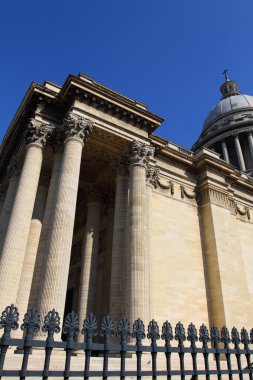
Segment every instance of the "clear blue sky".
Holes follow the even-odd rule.
[[[82,72],[107,86],[132,98],[145,102],[151,111],[165,118],[163,126],[157,130],[158,134],[181,145],[189,148],[197,138],[201,130],[204,118],[209,110],[220,98],[219,87],[223,80],[221,73],[225,67],[230,69],[230,78],[239,81],[241,92],[253,94],[253,0],[247,0],[78,0],[51,0],[35,1],[35,0],[2,2],[1,7],[0,35],[1,41],[1,74],[0,103],[1,107],[0,140],[1,141],[31,81],[42,82],[47,79],[61,85],[69,73],[76,74]]]

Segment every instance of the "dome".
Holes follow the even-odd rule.
[[[208,114],[207,118],[205,120],[203,127],[203,131],[211,124],[218,119],[224,116],[229,113],[237,111],[241,109],[244,109],[253,108],[253,96],[243,94],[239,94],[237,95],[230,96],[228,97],[223,99],[214,107],[211,110]]]

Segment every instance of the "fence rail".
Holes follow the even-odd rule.
[[[18,377],[22,380],[31,377],[37,377],[45,380],[51,377],[61,377],[66,380],[72,377],[81,377],[86,380],[92,377],[100,377],[104,379],[111,377],[117,377],[123,379],[130,376],[139,379],[145,376],[155,379],[161,375],[169,380],[174,376],[179,376],[183,380],[187,377],[198,380],[198,376],[203,376],[208,380],[212,374],[220,380],[224,374],[231,380],[233,380],[233,375],[238,375],[240,380],[246,378],[252,380],[251,356],[253,352],[249,346],[253,341],[253,328],[249,334],[244,327],[240,332],[234,327],[230,334],[227,328],[223,327],[220,332],[214,325],[209,332],[206,326],[202,325],[198,331],[191,322],[186,331],[182,323],[178,322],[173,333],[172,325],[167,321],[163,324],[161,334],[157,323],[153,320],[148,324],[146,336],[144,323],[139,319],[134,322],[132,330],[126,317],[122,317],[116,329],[110,316],[104,317],[99,330],[95,315],[91,314],[83,321],[81,332],[84,337],[84,343],[79,343],[74,340],[79,332],[79,322],[77,314],[72,312],[66,316],[62,330],[66,337],[66,342],[54,341],[54,336],[61,331],[59,314],[54,310],[48,312],[44,319],[42,330],[47,336],[45,340],[34,339],[34,334],[39,332],[41,324],[40,315],[36,309],[32,309],[27,312],[20,327],[24,332],[24,339],[16,339],[11,337],[11,332],[19,328],[19,316],[18,309],[13,304],[4,310],[0,319],[0,327],[4,330],[0,344],[0,380],[3,376],[10,377]],[[4,369],[8,347],[22,347],[22,364],[20,370],[14,370]],[[32,348],[44,348],[44,364],[43,369],[32,370],[28,369],[29,358],[32,354]],[[65,351],[65,365],[63,370],[50,370],[50,363],[53,350],[59,348]],[[83,351],[85,354],[83,368],[76,370],[71,370],[71,360],[73,353]],[[99,371],[91,371],[91,357],[95,351],[99,351],[103,356],[103,368]],[[110,353],[119,354],[120,370],[109,370]],[[136,355],[136,370],[126,370],[126,360],[128,352]],[[142,353],[151,353],[151,370],[142,370]],[[164,355],[166,363],[166,370],[158,370],[157,365],[157,353]],[[179,357],[180,369],[176,370],[172,368],[172,354]],[[192,370],[185,369],[185,354],[191,354]],[[226,369],[221,369],[221,354],[226,358]],[[198,360],[201,356],[204,361],[204,369],[198,369]],[[216,369],[210,369],[210,356],[214,357]],[[102,338],[103,343],[94,343],[94,337],[99,334]],[[236,359],[237,369],[232,369],[232,358]],[[242,369],[242,358],[246,359],[247,367]],[[150,345],[142,344],[145,338],[150,339]],[[164,342],[163,346],[157,344],[159,338]],[[110,340],[116,335],[118,343]],[[177,341],[177,346],[171,346],[172,341]],[[201,347],[196,346],[197,341],[201,342]],[[129,343],[129,338],[133,339],[133,343]],[[184,346],[187,339],[189,346]]]

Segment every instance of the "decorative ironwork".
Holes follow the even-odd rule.
[[[136,320],[135,321],[133,325],[133,330],[132,337],[136,339],[136,343],[139,344],[141,344],[141,342],[146,336],[145,331],[145,327],[142,320],[141,321],[140,318]]]
[[[170,344],[168,343],[173,340],[174,336],[173,337],[173,332],[171,324],[167,321],[166,320],[163,324],[162,329],[162,334],[161,336],[162,340],[165,340],[166,344]]]
[[[121,342],[124,342],[128,340],[131,335],[130,329],[130,325],[128,320],[125,316],[120,319],[117,332],[117,336],[121,338]]]
[[[199,341],[202,342],[204,347],[207,347],[207,343],[210,342],[211,338],[210,340],[209,332],[207,328],[203,323],[200,327],[199,332]]]
[[[12,304],[11,306],[7,306],[5,310],[3,311],[1,316],[0,319],[0,329],[3,328],[5,333],[10,333],[11,330],[15,330],[17,329],[19,325],[18,326],[19,315],[17,307],[16,307]]]
[[[226,349],[231,341],[230,335],[228,329],[224,326],[223,328],[222,326],[221,333],[221,341],[224,345]]]
[[[97,320],[95,316],[91,313],[90,313],[87,318],[83,321],[83,327],[81,331],[81,333],[85,336],[87,340],[90,339],[92,339],[92,337],[97,335],[98,330],[97,329]]]
[[[63,329],[63,333],[68,335],[70,337],[74,337],[79,331],[79,322],[77,314],[72,311],[71,313],[68,313],[65,319]]]
[[[44,324],[42,328],[42,331],[48,333],[49,335],[53,335],[54,333],[58,333],[61,331],[60,324],[60,318],[59,313],[55,311],[55,309],[51,310],[53,311],[49,311],[44,320]]]
[[[178,322],[175,328],[175,339],[178,341],[179,345],[179,346],[183,346],[183,343],[186,339],[185,333],[185,329],[182,323],[180,322]]]
[[[219,342],[221,342],[219,330],[218,331],[217,327],[213,326],[211,328],[211,342],[215,343],[214,344],[214,347],[217,347]]]
[[[21,328],[24,332],[25,330],[27,334],[33,334],[34,332],[38,332],[40,328],[40,316],[38,310],[34,308],[32,308],[26,313],[23,320],[23,325],[22,323]]]
[[[158,340],[160,339],[159,328],[159,327],[156,321],[154,319],[149,323],[148,327],[148,331],[147,338],[150,339],[151,339],[152,343],[154,343]]]
[[[194,324],[192,323],[188,326],[187,333],[187,340],[190,341],[192,346],[195,346],[195,344],[198,340],[198,337],[196,328]]]
[[[103,318],[101,327],[100,334],[102,336],[107,340],[111,339],[109,338],[115,335],[114,323],[113,323],[112,319],[108,314],[107,316]]]
[[[174,338],[171,324],[167,321],[163,324],[161,337],[165,342],[165,346],[158,347],[156,343],[160,337],[158,324],[153,319],[148,326],[147,337],[151,340],[151,344],[142,345],[142,340],[146,337],[144,323],[139,319],[134,322],[132,335],[136,340],[136,345],[128,345],[127,341],[130,336],[130,326],[126,317],[121,318],[116,334],[121,344],[110,343],[110,339],[115,333],[113,322],[110,316],[106,316],[102,321],[100,332],[102,343],[93,343],[92,338],[97,334],[98,328],[96,317],[91,313],[83,322],[82,334],[87,338],[84,343],[76,342],[74,338],[79,331],[79,323],[77,315],[73,312],[68,314],[64,322],[63,332],[67,335],[67,341],[54,341],[53,334],[60,331],[60,319],[58,313],[53,309],[46,316],[44,320],[43,331],[49,333],[46,340],[35,340],[33,334],[39,327],[39,315],[36,309],[29,310],[24,317],[22,328],[27,334],[21,339],[11,339],[11,331],[18,328],[18,312],[16,306],[12,305],[7,307],[0,318],[0,327],[5,329],[0,341],[0,376],[18,377],[22,380],[33,377],[41,377],[45,380],[52,377],[60,377],[66,380],[72,377],[81,377],[87,380],[92,377],[107,379],[109,377],[119,378],[123,380],[128,377],[135,377],[140,380],[143,376],[155,379],[160,375],[170,380],[176,376],[184,380],[188,377],[197,380],[200,375],[210,380],[210,374],[221,380],[223,375],[228,375],[228,379],[232,380],[236,374],[242,380],[246,375],[252,380],[253,371],[251,363],[253,352],[249,344],[253,338],[253,328],[250,332],[250,338],[246,329],[242,328],[240,332],[234,327],[231,332],[231,337],[228,329],[224,326],[220,331],[215,327],[211,328],[211,340],[207,328],[204,324],[199,328],[199,341],[203,343],[200,348],[197,343],[198,337],[196,326],[192,322],[187,329],[187,340],[191,342],[190,347],[183,347],[186,336],[184,326],[180,322],[176,325]],[[22,365],[16,370],[5,368],[6,355],[9,347],[15,347],[18,343],[23,349]],[[28,361],[34,347],[44,348],[45,356],[43,368],[29,369]],[[77,352],[85,350],[85,368],[76,370],[72,366],[71,360],[73,351]],[[65,364],[57,363],[57,368],[53,368],[53,364],[49,364],[52,353],[55,348],[65,350]],[[98,350],[103,356],[103,368],[90,369],[91,354]],[[120,356],[120,367],[109,371],[109,355],[110,351]],[[136,368],[126,369],[126,358],[128,352],[136,354]],[[151,368],[142,368],[142,356],[143,352],[151,353]],[[166,357],[166,369],[160,370],[157,364],[157,353]],[[192,364],[185,369],[184,357],[186,353],[192,357]],[[180,369],[173,369],[171,365],[173,356],[179,359]],[[227,365],[221,369],[221,354],[226,356]],[[209,365],[209,360],[214,356],[216,367]],[[204,367],[198,368],[199,359],[204,358]],[[178,341],[178,347],[171,346],[173,340]],[[230,340],[235,346],[235,350],[229,347]],[[233,357],[237,366],[231,366]],[[225,349],[220,347],[220,342],[224,343]],[[243,365],[243,358],[246,359],[247,366]],[[209,346],[210,339],[214,345]],[[244,347],[240,349],[240,342]],[[12,355],[11,349],[8,355]]]
[[[235,346],[236,348],[238,347],[240,342],[240,338],[238,330],[234,327],[233,327],[231,332],[232,342]]]

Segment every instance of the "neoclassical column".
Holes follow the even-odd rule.
[[[0,287],[1,291],[0,304],[0,310],[3,310],[9,304],[16,303],[16,301],[25,254],[35,200],[41,170],[43,154],[42,149],[46,142],[47,137],[50,132],[46,126],[31,119],[27,132],[26,140],[27,146],[27,150],[22,170],[16,195],[2,252],[0,264]]]
[[[97,267],[97,262],[99,243],[100,214],[100,202],[99,195],[94,188],[90,193],[87,205],[87,217],[84,236],[81,257],[81,272],[79,288],[78,313],[80,324],[92,311],[94,314],[95,291]],[[83,339],[79,335],[78,340],[82,341]]]
[[[36,257],[42,226],[43,217],[47,196],[48,187],[41,183],[38,187],[35,204],[32,217],[24,261],[23,264],[19,287],[16,302],[18,308],[21,320],[28,309],[28,304],[31,288],[34,269]],[[22,337],[23,333],[21,329],[14,331],[15,337]]]
[[[19,181],[20,170],[20,166],[17,161],[18,160],[14,157],[13,157],[8,167],[7,172],[8,170],[9,183],[6,195],[4,201],[1,214],[0,215],[0,252],[1,254],[2,250],[6,235],[12,210]]]
[[[114,192],[111,188],[107,197],[107,208],[106,212],[107,216],[106,231],[106,245],[104,265],[103,274],[103,285],[102,298],[106,304],[101,305],[101,311],[100,315],[104,316],[110,313],[110,303],[111,283],[112,261],[113,236],[114,227],[115,197]]]
[[[145,298],[146,300],[145,292],[150,291],[145,288],[145,268],[146,264],[145,260],[147,256],[147,244],[144,240],[146,225],[145,219],[146,215],[146,166],[153,152],[153,148],[134,140],[130,148],[130,153],[129,157],[130,163],[129,167],[130,173],[129,206],[129,236],[128,267],[128,284],[129,298],[127,304],[129,308],[129,316],[131,324],[136,318],[145,318],[146,311]]]
[[[234,138],[235,145],[237,154],[237,156],[239,164],[240,170],[245,171],[246,169],[244,160],[242,151],[239,139],[239,136],[237,135],[235,135]]]
[[[78,116],[73,113],[69,113],[63,124],[65,136],[64,149],[55,207],[54,211],[51,234],[48,249],[46,262],[45,275],[42,285],[39,307],[42,318],[50,310],[54,308],[58,311],[61,318],[63,318],[65,303],[70,260],[72,245],[73,234],[76,206],[81,161],[83,145],[87,140],[92,127],[90,122],[82,117]]]
[[[111,279],[110,292],[110,315],[116,324],[122,316],[126,314],[126,297],[127,293],[126,286],[127,245],[127,226],[128,204],[129,181],[128,160],[123,155],[117,165],[116,183],[115,206],[112,251]]]
[[[29,306],[30,308],[34,307],[39,308],[39,297],[43,283],[43,278],[40,273],[45,273],[46,264],[52,228],[54,220],[53,218],[55,211],[56,201],[58,193],[59,180],[61,172],[61,168],[63,152],[63,142],[60,137],[61,132],[55,129],[53,139],[53,164],[50,181],[47,198],[45,210],[43,219],[42,228],[38,249],[36,259],[32,283],[31,292],[29,300]]]
[[[228,153],[227,146],[226,142],[223,140],[221,144],[222,144],[222,149],[224,160],[228,163],[230,163],[229,157]]]
[[[147,251],[145,271],[145,289],[147,290],[145,293],[146,298],[145,301],[146,308],[146,312],[144,317],[146,326],[154,317],[154,294],[153,273],[153,269],[152,262],[153,264],[152,249],[152,206],[153,190],[157,183],[159,170],[153,165],[147,165],[146,178],[146,227],[144,240],[146,241],[147,247]]]
[[[248,132],[248,139],[250,151],[250,153],[252,164],[252,169],[253,167],[253,139],[252,132]]]

